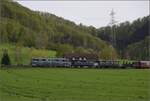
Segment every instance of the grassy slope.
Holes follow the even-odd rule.
[[[149,101],[147,100],[150,99],[149,92],[150,71],[148,70],[109,70],[87,69],[60,69],[54,68],[56,69],[38,68],[29,68],[27,69],[13,69],[1,70],[0,73],[0,101]]]
[[[38,50],[34,48],[22,47],[16,48],[16,45],[4,44],[0,44],[0,59],[1,59],[3,52],[2,50],[5,49],[9,50],[8,51],[9,57],[10,55],[11,62],[12,64],[16,64],[17,63],[16,60],[16,56],[19,56],[17,55],[16,54],[21,54],[19,58],[18,63],[25,64],[29,64],[31,60],[32,57],[55,57],[56,53],[55,51],[45,50]],[[20,53],[17,52],[16,49],[21,51],[19,51]]]

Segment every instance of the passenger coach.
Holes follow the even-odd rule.
[[[71,65],[71,63],[68,59],[64,58],[32,58],[31,65],[34,67],[70,67]]]

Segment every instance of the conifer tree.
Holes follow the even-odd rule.
[[[8,54],[7,50],[4,50],[4,52],[1,60],[1,64],[3,67],[3,65],[5,66],[8,65],[6,66],[11,65],[10,59]]]

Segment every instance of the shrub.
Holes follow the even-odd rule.
[[[2,67],[4,65],[9,66],[7,65],[11,65],[10,59],[8,54],[7,50],[4,50],[4,51],[1,61]]]

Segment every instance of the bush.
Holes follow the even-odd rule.
[[[4,51],[1,61],[1,65],[4,66],[2,65],[6,66],[11,65],[10,59],[7,51],[8,50],[4,50]]]

